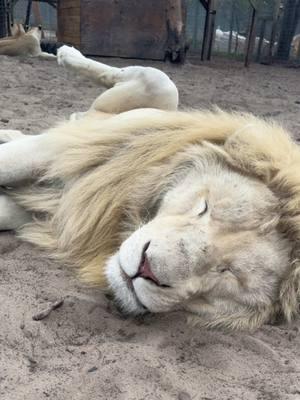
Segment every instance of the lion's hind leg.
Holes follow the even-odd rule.
[[[138,108],[155,108],[165,110],[176,110],[178,106],[178,91],[175,85],[165,73],[155,68],[138,66],[131,66],[124,68],[120,68],[112,67],[94,60],[88,59],[81,54],[78,50],[67,46],[62,46],[58,51],[58,63],[75,72],[94,80],[100,85],[108,89],[95,100],[91,108],[97,111],[114,114]]]
[[[5,194],[0,191],[0,231],[9,230],[15,230],[27,223],[31,221],[31,216],[24,209],[14,202],[12,198]]]
[[[24,135],[14,132],[10,132],[10,133],[3,131],[2,140],[2,144],[0,144],[0,186],[13,186],[24,181],[35,179],[39,174],[57,155],[61,149],[60,144],[52,140],[51,139],[51,135],[46,134],[34,135]]]
[[[45,52],[41,52],[39,53],[38,53],[37,57],[44,60],[56,60],[57,58],[57,56],[53,54]]]
[[[21,131],[17,130],[4,129],[0,129],[0,143],[4,143],[20,139],[25,137],[25,136]]]

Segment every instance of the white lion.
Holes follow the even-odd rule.
[[[230,114],[218,110],[214,112],[177,112],[178,96],[176,86],[165,74],[155,69],[141,67],[113,68],[83,57],[78,51],[65,46],[59,50],[58,59],[60,64],[89,77],[108,88],[93,104],[89,112],[73,116],[72,120],[37,136],[26,137],[17,131],[0,131],[0,138],[5,144],[0,145],[0,185],[7,187],[0,197],[0,229],[15,229],[20,237],[43,248],[54,258],[80,269],[82,277],[94,285],[109,286],[123,311],[133,314],[184,310],[195,316],[200,325],[252,329],[281,316],[288,320],[297,314],[299,301],[299,281],[300,269],[298,259],[300,231],[299,209],[300,199],[300,150],[282,127],[247,114]]]
[[[42,30],[41,26],[32,28],[27,32],[25,32],[21,24],[17,24],[12,26],[12,36],[0,39],[0,55],[14,56],[35,57],[48,60],[56,59],[55,55],[48,53],[42,51],[40,45]]]

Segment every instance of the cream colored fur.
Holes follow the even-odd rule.
[[[20,23],[15,23],[13,24],[12,24],[11,28],[11,32],[12,36],[16,38],[17,37],[23,35],[21,34],[25,34],[25,31],[23,25]]]
[[[166,74],[159,70],[149,67],[132,66],[123,68],[118,68],[109,66],[84,57],[79,51],[74,48],[64,46],[58,50],[58,64],[75,72],[85,76],[108,89],[95,100],[87,112],[88,116],[95,116],[95,112],[108,113],[119,113],[130,110],[140,108],[154,108],[166,110],[176,110],[178,106],[178,92],[175,85]],[[71,116],[71,119],[80,119],[87,113],[77,113]]]
[[[60,262],[78,267],[81,277],[93,285],[107,287],[106,277],[122,308],[127,312],[140,313],[147,309],[154,312],[183,309],[197,316],[193,321],[203,325],[253,329],[282,315],[288,321],[298,313],[300,268],[298,259],[300,232],[299,208],[300,200],[300,150],[283,128],[273,122],[259,119],[249,114],[227,113],[220,110],[185,112],[150,109],[140,109],[112,115],[94,110],[92,118],[89,113],[79,120],[66,122],[41,135],[39,141],[20,139],[0,146],[0,186],[25,178],[25,172],[39,174],[39,182],[6,193],[20,206],[35,216],[31,223],[19,226],[18,233],[20,237],[39,246]],[[157,282],[137,274],[146,258]],[[17,157],[21,171],[12,174],[8,183],[7,172]],[[37,159],[38,149],[45,152]],[[29,153],[34,158],[27,164]],[[21,157],[27,142],[28,148]]]
[[[25,32],[23,25],[19,23],[15,23],[10,26],[11,31],[11,36],[8,36],[0,39],[0,43],[5,40],[9,40],[13,38],[15,38],[15,39],[20,36],[26,33]]]
[[[13,36],[6,38],[0,40],[0,55],[14,56],[37,57],[45,59],[56,59],[55,55],[43,52],[40,47],[41,33],[41,29],[38,27],[31,28],[26,34],[23,29],[19,25],[19,28],[14,30],[17,32]]]

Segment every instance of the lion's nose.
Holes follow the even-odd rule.
[[[144,245],[141,257],[141,259],[137,274],[132,279],[136,278],[141,277],[145,279],[148,279],[154,282],[155,284],[160,285],[159,281],[153,273],[151,269],[151,266],[149,260],[148,260],[146,252],[150,245],[150,241]]]

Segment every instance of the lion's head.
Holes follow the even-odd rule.
[[[279,295],[279,287],[290,261],[290,245],[277,230],[279,201],[265,185],[255,179],[244,176],[226,167],[222,161],[201,150],[198,157],[189,165],[179,167],[179,173],[174,173],[167,189],[162,195],[153,211],[149,210],[148,220],[137,229],[123,242],[118,251],[109,261],[106,269],[109,282],[119,304],[125,312],[136,314],[147,312],[164,312],[174,310],[186,310],[200,317],[200,323],[210,326],[247,327],[255,327],[271,317]]]

